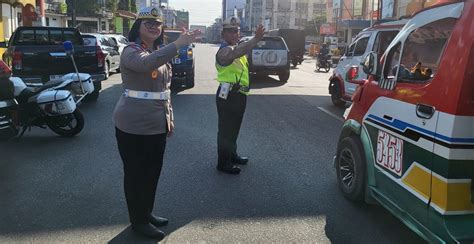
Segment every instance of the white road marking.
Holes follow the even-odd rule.
[[[342,122],[344,122],[344,119],[341,117],[329,111],[322,107],[317,107],[318,109],[332,117]]]

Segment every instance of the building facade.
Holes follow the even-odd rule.
[[[0,0],[0,11],[2,15],[0,21],[0,41],[4,41],[8,40],[16,28],[20,26],[32,26],[37,19],[36,8],[37,5],[36,0]]]
[[[222,0],[222,19],[224,20],[229,17],[234,16],[239,18],[241,23],[241,30],[245,32],[246,30],[246,23],[245,25],[246,20],[245,16],[246,12],[247,1],[245,0]]]
[[[247,28],[254,30],[257,25],[262,24],[264,25],[266,29],[284,28],[299,29],[305,29],[308,22],[312,21],[319,16],[319,18],[326,18],[326,0],[247,0],[246,15]]]
[[[338,37],[340,42],[344,44],[350,43],[355,36],[363,29],[380,21],[384,21],[397,20],[401,18],[409,16],[418,11],[435,4],[438,0],[328,0],[327,4],[328,24],[332,25],[334,30],[334,35]]]
[[[222,0],[222,19],[225,19],[231,16],[242,16],[244,12],[246,4],[246,0]]]
[[[176,24],[175,28],[179,28],[180,29],[185,28],[187,31],[189,28],[189,12],[187,11],[181,10],[177,10],[176,13]]]
[[[206,42],[207,40],[207,36],[206,31],[207,27],[204,25],[191,25],[189,30],[192,31],[196,30],[200,30],[202,34],[195,39],[199,42]]]
[[[37,22],[38,25],[57,27],[67,27],[67,5],[65,0],[46,0],[45,3],[45,11],[44,18]]]
[[[223,22],[221,18],[216,18],[214,23],[209,27],[206,30],[206,38],[208,42],[217,44],[221,42],[222,23]]]

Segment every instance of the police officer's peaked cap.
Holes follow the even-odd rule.
[[[160,9],[156,7],[144,7],[146,8],[142,8],[139,12],[137,20],[138,19],[151,19],[163,22],[163,15],[161,9]]]
[[[223,29],[229,29],[233,28],[240,29],[240,21],[238,17],[233,16],[228,18],[223,22]]]

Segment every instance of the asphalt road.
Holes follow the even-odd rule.
[[[341,125],[342,110],[332,106],[327,91],[329,74],[313,72],[314,60],[307,60],[291,72],[290,80],[284,84],[273,78],[260,78],[254,81],[239,139],[239,153],[250,157],[250,162],[237,177],[215,171],[216,155],[217,113],[215,104],[216,76],[213,59],[218,46],[198,44],[195,50],[196,62],[196,87],[173,96],[176,124],[175,135],[168,140],[164,169],[159,183],[154,213],[168,217],[171,223],[163,229],[170,235],[162,242],[175,243],[253,243],[257,242],[312,243],[417,243],[424,242],[381,206],[354,204],[344,199],[337,186],[335,171],[332,162]],[[80,105],[86,117],[86,125],[81,134],[74,138],[60,138],[50,131],[37,128],[27,132],[22,139],[0,143],[0,243],[154,243],[152,241],[135,236],[129,227],[122,181],[123,176],[122,165],[117,151],[111,115],[116,102],[121,93],[120,74],[114,74],[106,81],[98,102]]]

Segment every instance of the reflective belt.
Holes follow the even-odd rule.
[[[246,93],[248,93],[250,90],[251,89],[247,86],[236,85],[236,84],[229,83],[230,85],[230,91],[240,91]],[[227,81],[226,83],[228,83]]]
[[[124,97],[128,97],[140,99],[153,100],[169,100],[170,98],[170,93],[169,91],[161,92],[156,92],[140,91],[125,89],[124,93],[123,94]]]

